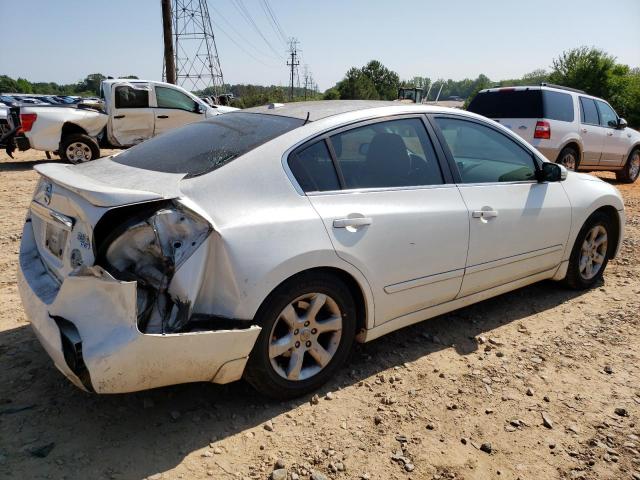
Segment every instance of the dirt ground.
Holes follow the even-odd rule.
[[[589,292],[570,292],[549,281],[537,284],[403,330],[366,345],[358,345],[348,365],[318,395],[284,403],[266,401],[241,382],[226,386],[206,384],[183,385],[128,395],[98,396],[79,391],[56,370],[27,324],[17,291],[15,275],[22,223],[37,178],[31,167],[46,160],[39,152],[25,152],[15,161],[0,153],[0,478],[31,479],[267,479],[278,466],[287,470],[273,473],[273,478],[290,479],[621,479],[640,480],[640,185],[619,185],[627,206],[626,238],[620,256],[608,266],[603,284]]]

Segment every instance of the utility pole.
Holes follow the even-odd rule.
[[[293,102],[294,94],[294,85],[295,73],[299,64],[297,46],[299,42],[295,38],[291,37],[289,40],[289,50],[290,62],[288,59],[287,64],[290,68],[290,91],[289,100]]]
[[[309,84],[310,77],[308,67],[308,65],[304,65],[304,98],[305,102],[307,99],[307,91]]]
[[[165,71],[166,81],[172,84],[176,84],[175,57],[173,44],[172,21],[171,0],[161,0],[162,10],[163,31],[164,41],[164,51]]]

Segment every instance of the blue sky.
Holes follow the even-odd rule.
[[[286,35],[298,37],[302,54],[321,90],[327,89],[341,79],[348,68],[362,65],[371,59],[377,59],[406,79],[415,75],[459,79],[484,73],[494,80],[519,76],[534,69],[549,67],[553,58],[566,49],[582,45],[596,46],[617,57],[620,62],[640,67],[640,0],[557,0],[553,2],[536,2],[456,0],[432,1],[404,0],[393,2],[377,0],[268,0]],[[142,78],[160,79],[162,71],[162,34],[160,0],[0,0],[3,46],[0,50],[0,74],[25,77],[35,81],[75,82],[94,72],[115,76],[133,74]],[[209,0],[211,17],[219,25],[214,30],[225,80],[231,83],[288,84],[288,71],[284,64],[285,46],[278,38],[267,18],[260,0]],[[282,58],[277,57],[235,8],[238,1],[244,3],[261,31]],[[238,45],[252,53],[256,60],[243,51]]]

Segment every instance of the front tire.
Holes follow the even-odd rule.
[[[258,313],[256,320],[263,329],[250,355],[244,377],[257,391],[267,396],[282,400],[298,397],[316,389],[333,377],[349,355],[355,335],[356,325],[356,311],[355,304],[348,287],[339,277],[325,273],[300,274],[277,288],[269,297]]]
[[[608,262],[614,237],[613,232],[613,223],[609,216],[602,212],[594,212],[587,220],[578,234],[570,257],[568,269],[564,282],[570,288],[581,290],[591,288],[600,281]]]
[[[634,183],[640,174],[640,148],[635,148],[631,153],[624,167],[621,171],[616,172],[616,179],[621,182],[626,183]]]
[[[66,160],[74,164],[87,162],[96,159],[100,157],[100,150],[96,141],[87,134],[71,134],[64,137],[60,144],[59,152],[61,159]]]
[[[556,163],[564,166],[568,170],[573,171],[577,171],[578,167],[578,153],[574,148],[570,147],[566,147],[562,149],[559,155]]]

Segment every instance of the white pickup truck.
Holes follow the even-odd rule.
[[[211,106],[191,93],[178,86],[162,82],[139,80],[110,79],[101,82],[103,105],[75,105],[67,106],[47,105],[19,106],[20,124],[14,139],[15,145],[21,150],[33,149],[57,153],[62,159],[77,163],[97,159],[100,155],[100,147],[113,148],[125,148],[177,127],[237,109],[224,106]]]

